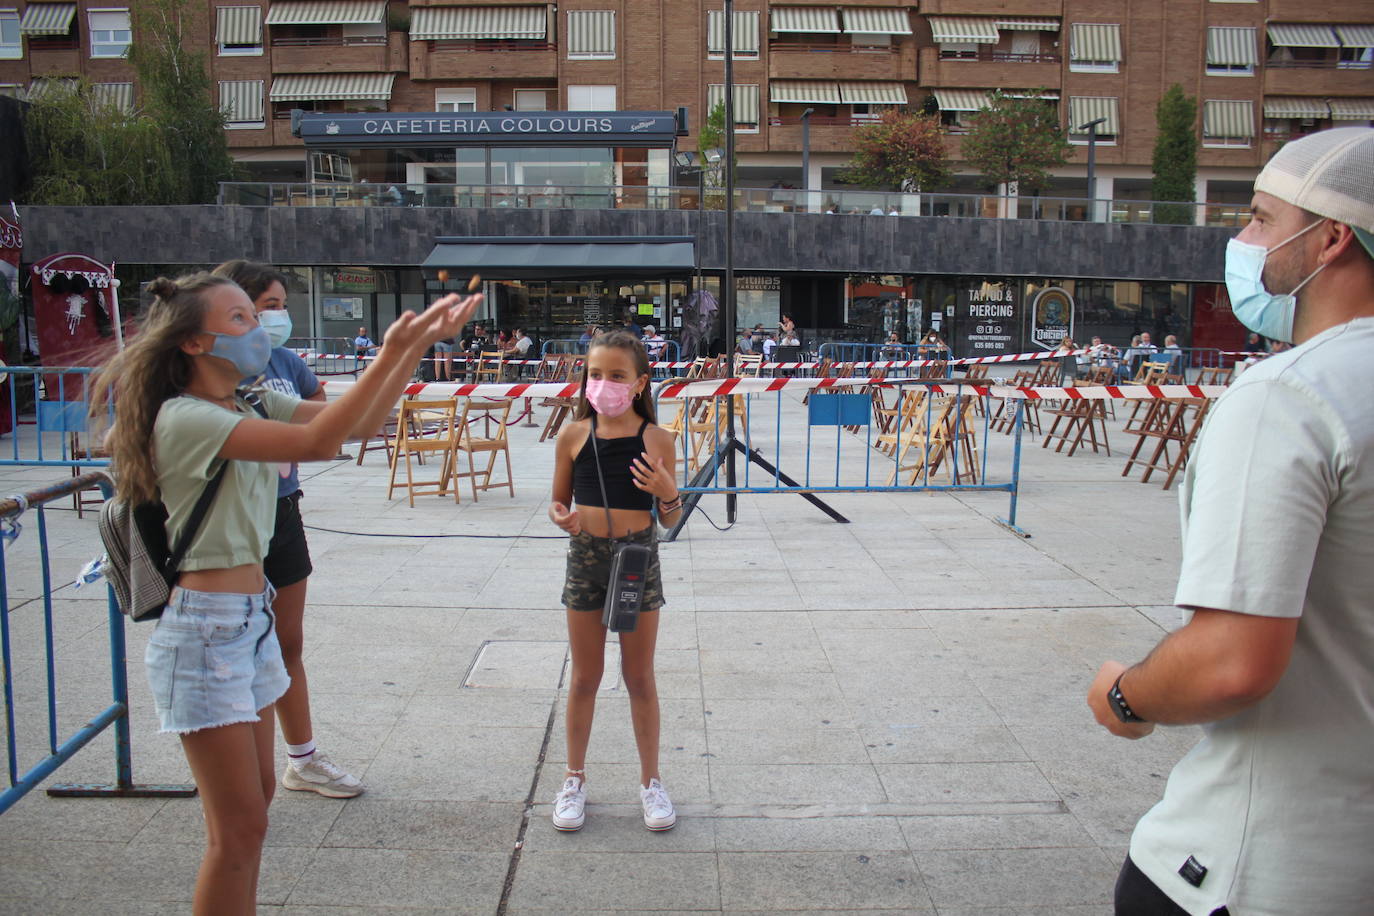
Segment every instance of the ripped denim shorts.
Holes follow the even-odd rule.
[[[273,704],[287,691],[290,681],[283,662],[271,608],[274,591],[270,586],[261,594],[214,593],[174,587],[166,608],[149,640],[145,656],[148,677],[163,732],[182,734],[236,723],[260,721],[259,711]]]

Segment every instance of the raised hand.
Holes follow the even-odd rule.
[[[662,458],[653,458],[646,452],[642,452],[640,457],[633,460],[631,469],[635,485],[640,489],[652,494],[664,502],[670,502],[677,495],[677,487],[672,475],[667,469]]]
[[[554,501],[549,507],[549,517],[556,525],[570,534],[575,535],[581,533],[580,515],[577,509],[572,509],[560,502]]]

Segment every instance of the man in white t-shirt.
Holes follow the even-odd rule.
[[[1098,722],[1119,737],[1143,738],[1155,725],[1203,724],[1205,736],[1172,771],[1162,800],[1137,823],[1116,889],[1116,914],[1231,914],[1235,916],[1367,913],[1374,903],[1374,547],[1374,398],[1369,397],[1369,353],[1374,350],[1374,129],[1360,127],[1320,131],[1284,145],[1256,179],[1252,221],[1227,249],[1227,286],[1235,316],[1254,332],[1298,345],[1251,368],[1212,407],[1187,469],[1181,497],[1184,527],[1182,566],[1175,599],[1186,620],[1136,666],[1106,662],[1089,691],[1088,702]]]

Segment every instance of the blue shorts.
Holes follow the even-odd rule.
[[[260,721],[259,711],[273,704],[287,691],[290,681],[283,662],[271,608],[272,588],[263,593],[251,595],[204,592],[175,587],[150,639],[145,654],[147,672],[162,732],[182,734],[236,723]]]

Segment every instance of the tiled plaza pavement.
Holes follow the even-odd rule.
[[[664,778],[681,812],[676,830],[650,835],[639,821],[636,759],[624,689],[608,675],[592,739],[588,824],[579,835],[556,834],[547,817],[563,769],[561,543],[509,536],[557,534],[544,517],[553,448],[528,427],[513,430],[517,496],[386,501],[382,454],[306,468],[305,521],[321,528],[395,535],[485,535],[484,539],[372,537],[310,531],[315,568],[307,617],[308,665],[319,745],[368,784],[364,796],[345,802],[281,791],[273,806],[260,892],[261,910],[299,916],[318,913],[880,912],[937,914],[1105,914],[1132,823],[1159,795],[1171,765],[1196,739],[1196,729],[1163,729],[1140,743],[1113,740],[1091,722],[1082,694],[1103,658],[1138,659],[1178,618],[1170,603],[1179,550],[1176,494],[1120,476],[1123,456],[1056,455],[1027,440],[1019,521],[1034,537],[1023,541],[991,521],[1006,512],[1006,494],[843,494],[829,500],[853,521],[840,526],[794,495],[744,496],[736,526],[721,533],[699,515],[661,552],[667,593],[658,657]],[[0,913],[186,913],[203,835],[197,800],[53,800],[36,791],[0,818]],[[56,607],[60,723],[64,734],[108,702],[102,596],[66,589]],[[157,735],[141,661],[150,625],[128,626],[136,777],[141,782],[185,782],[189,774],[174,738]],[[32,763],[44,742],[39,605],[12,610],[22,761]],[[67,581],[95,551],[95,521],[64,510],[48,513],[56,581]],[[37,593],[35,518],[9,553],[11,605]],[[100,781],[112,775],[112,740],[104,735],[58,773],[62,781]],[[23,491],[62,472],[4,472],[3,492]],[[1004,470],[1010,442],[994,434],[989,467]],[[715,523],[725,524],[722,497],[704,501]],[[794,398],[783,403],[788,424],[801,422]]]

